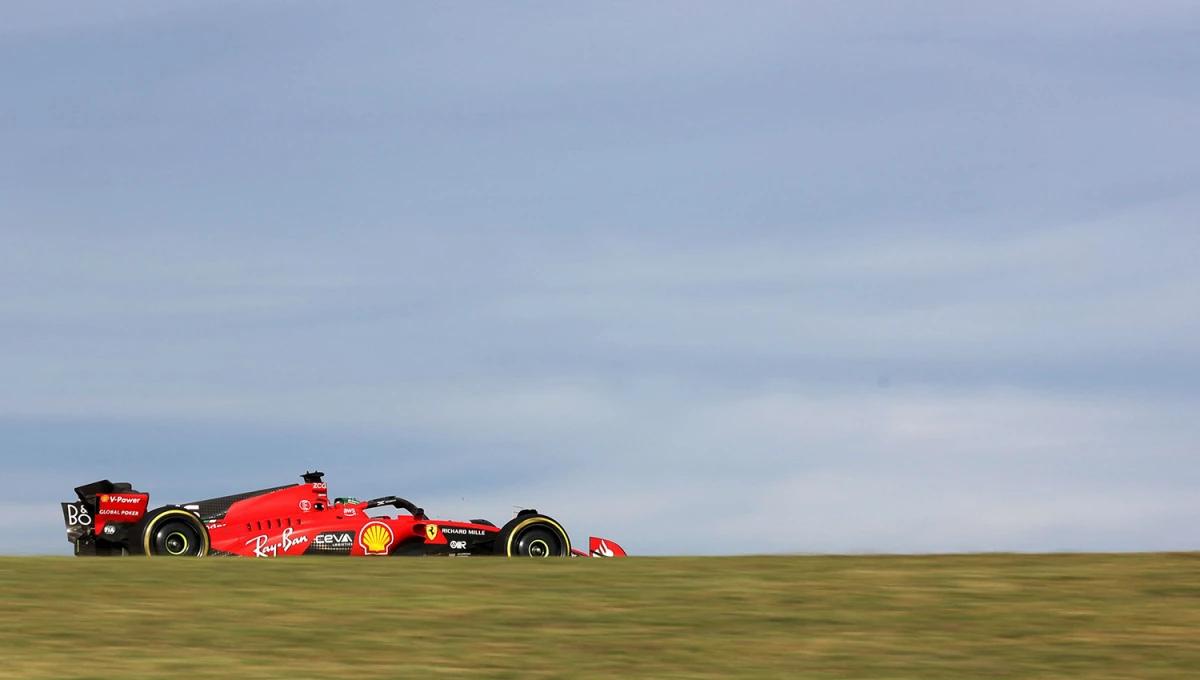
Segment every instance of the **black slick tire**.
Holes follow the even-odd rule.
[[[140,531],[136,532],[139,552],[149,556],[190,557],[206,556],[210,550],[210,543],[207,530],[193,513],[179,508],[161,508],[148,514],[141,522]]]
[[[572,555],[569,536],[560,524],[548,516],[537,514],[526,514],[509,521],[497,535],[494,550],[496,554],[511,557],[567,557]]]

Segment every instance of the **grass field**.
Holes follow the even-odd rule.
[[[519,678],[1200,678],[1200,556],[1194,554],[1017,556],[634,558],[625,560],[383,559],[200,560],[0,558],[0,678],[407,678],[426,677]]]

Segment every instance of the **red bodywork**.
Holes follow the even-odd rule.
[[[97,534],[102,534],[105,526],[110,522],[135,522],[145,515],[148,505],[149,495],[137,493],[110,493],[97,496],[97,509],[95,516],[94,528]]]
[[[213,553],[257,557],[328,553],[357,556],[386,555],[411,551],[419,554],[469,552],[466,541],[458,537],[490,538],[501,530],[497,527],[474,523],[420,518],[401,513],[394,516],[367,513],[367,502],[332,504],[327,496],[327,484],[321,482],[294,486],[235,502],[221,519],[206,523]]]

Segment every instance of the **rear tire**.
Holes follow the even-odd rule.
[[[506,524],[496,538],[494,553],[511,557],[533,557],[537,558],[556,557],[566,557],[572,554],[568,535],[561,525],[550,517],[535,514],[517,517]]]
[[[150,514],[144,522],[140,536],[142,549],[146,555],[176,557],[194,557],[207,555],[210,547],[209,539],[206,529],[195,515],[185,510],[173,508],[166,508]]]

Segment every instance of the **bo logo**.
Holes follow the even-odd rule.
[[[66,507],[68,525],[80,525],[87,526],[92,524],[92,519],[90,515],[83,506],[75,504],[68,504]]]

